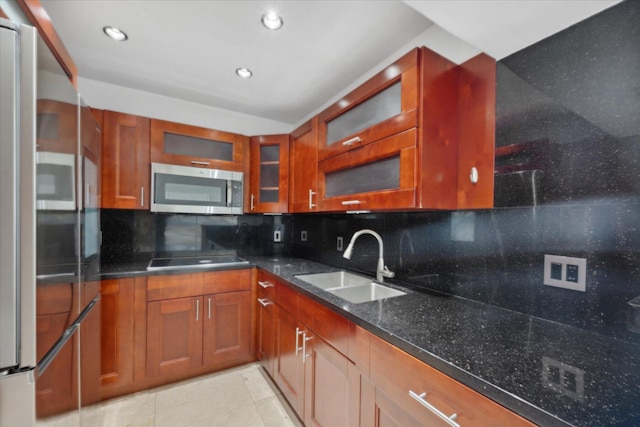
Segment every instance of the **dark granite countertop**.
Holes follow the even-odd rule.
[[[354,305],[299,279],[295,275],[333,271],[339,269],[307,260],[294,258],[244,257],[251,262],[241,268],[257,266],[278,276],[312,298],[323,303],[372,333],[386,340],[464,384],[540,425],[547,426],[601,426],[640,426],[640,346],[558,323],[458,297],[432,292],[417,291],[398,282],[386,281],[393,286],[401,285],[408,295]],[[145,263],[135,263],[103,266],[103,279],[148,274]],[[157,274],[180,273],[185,271],[157,272]]]

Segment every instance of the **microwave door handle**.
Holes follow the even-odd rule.
[[[233,181],[231,180],[227,180],[227,204],[226,202],[227,207],[231,207],[232,206],[233,188]]]

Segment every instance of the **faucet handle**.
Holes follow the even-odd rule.
[[[389,270],[387,266],[385,265],[382,270],[381,273],[384,277],[391,278],[395,277],[395,273]]]

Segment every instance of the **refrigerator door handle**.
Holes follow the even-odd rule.
[[[68,327],[55,344],[39,362],[36,369],[36,379],[42,375],[65,345],[80,327],[81,323],[89,314],[100,299],[100,295],[97,295],[84,309],[73,323]]]

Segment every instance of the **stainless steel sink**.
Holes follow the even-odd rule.
[[[405,292],[380,284],[367,277],[358,275],[341,270],[335,272],[300,275],[294,276],[297,278],[322,289],[339,297],[353,303],[361,303],[389,298],[406,294]]]
[[[361,285],[365,284],[371,281],[372,279],[367,277],[354,274],[342,270],[334,272],[300,275],[294,276],[297,278],[322,289],[327,289],[338,288]]]
[[[404,295],[407,293],[373,282],[366,285],[347,287],[328,290],[331,293],[352,303],[360,303],[384,299]]]

